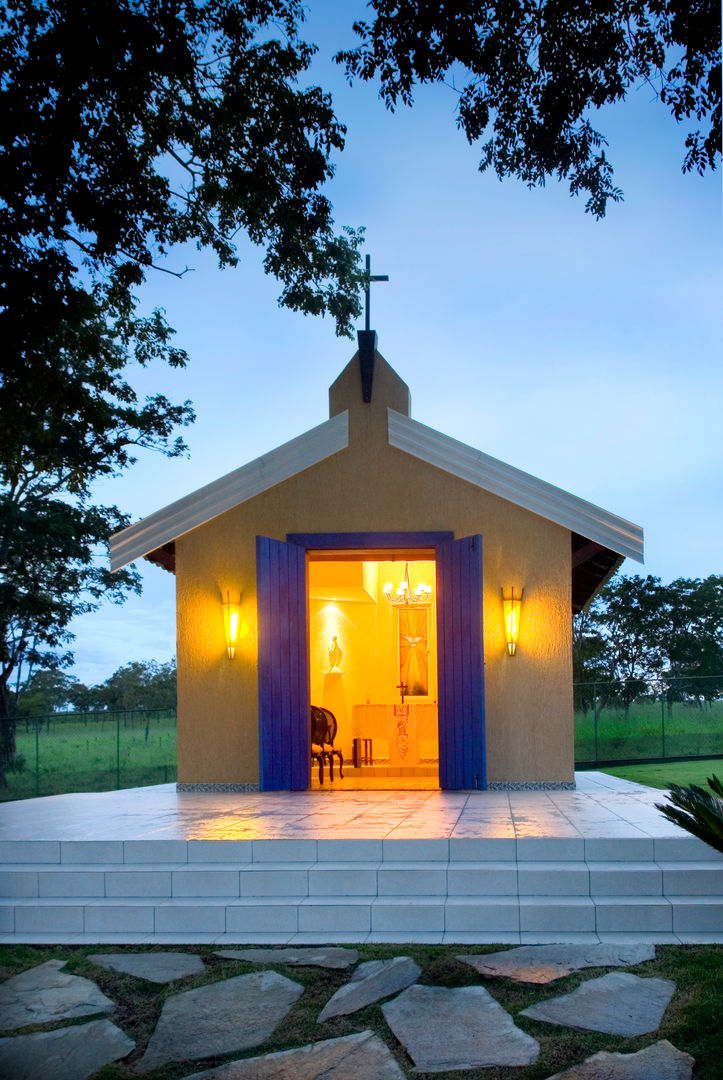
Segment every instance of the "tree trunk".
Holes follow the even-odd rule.
[[[6,683],[0,683],[0,786],[7,788],[6,767],[14,762],[16,751],[16,718],[10,714],[10,706],[9,695]]]

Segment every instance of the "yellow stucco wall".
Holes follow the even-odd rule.
[[[358,373],[353,360],[329,393],[332,413],[349,408],[349,447],[176,540],[178,623],[178,732],[179,782],[193,783],[253,783],[258,781],[257,637],[255,543],[256,534],[285,539],[287,533],[332,532],[451,531],[458,537],[481,532],[483,541],[487,762],[488,782],[570,781],[574,776],[571,650],[571,560],[569,531],[388,445],[387,405],[404,412],[406,387],[381,357],[377,357],[372,404],[362,404]],[[500,589],[512,585],[525,588],[516,656],[506,655]],[[234,661],[226,654],[221,597],[228,590],[234,600],[241,591],[240,636]]]

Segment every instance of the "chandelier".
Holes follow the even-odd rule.
[[[395,605],[404,605],[427,604],[431,603],[432,586],[420,581],[412,590],[409,574],[409,564],[405,562],[404,577],[395,591],[391,582],[386,582],[383,587],[383,594],[389,602]]]

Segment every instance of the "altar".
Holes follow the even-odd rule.
[[[438,765],[437,702],[421,703],[406,702],[402,704],[359,704],[353,706],[352,715],[353,737],[372,741],[372,764],[377,765],[388,765],[391,769]]]

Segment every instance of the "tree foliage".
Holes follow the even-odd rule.
[[[691,121],[685,140],[684,170],[702,172],[715,166],[721,154],[721,9],[717,0],[664,0],[505,0],[493,4],[472,0],[443,5],[431,0],[370,0],[374,21],[354,23],[362,44],[338,55],[350,77],[379,78],[381,96],[389,108],[412,103],[417,84],[462,81],[456,122],[471,143],[482,140],[480,171],[491,167],[499,177],[516,176],[531,187],[542,186],[551,175],[568,181],[571,194],[587,194],[586,210],[603,217],[608,200],[619,201],[623,193],[613,184],[613,169],[605,151],[607,141],[591,120],[595,110],[625,98],[631,90],[647,83],[678,121]]]
[[[142,314],[135,294],[153,267],[184,274],[169,261],[176,245],[190,241],[214,251],[222,267],[237,263],[236,234],[243,233],[265,250],[264,265],[282,284],[281,303],[296,311],[333,316],[338,333],[348,332],[360,304],[359,231],[334,232],[330,205],[319,189],[332,173],[332,154],[343,147],[344,130],[333,114],[330,98],[315,86],[300,86],[315,49],[298,38],[303,12],[300,0],[94,0],[0,0],[0,339],[4,343],[0,377],[0,767],[12,758],[15,743],[9,687],[27,665],[61,668],[69,662],[70,619],[93,609],[104,595],[117,602],[139,582],[133,570],[110,576],[104,556],[105,540],[129,521],[118,507],[93,505],[93,484],[130,466],[139,447],[177,456],[186,448],[174,432],[193,418],[189,401],[178,406],[159,393],[140,402],[127,375],[131,366],[163,362],[181,368],[187,360],[160,311]]]
[[[223,267],[236,264],[235,235],[242,231],[265,250],[265,268],[282,282],[281,302],[293,309],[317,314],[329,310],[343,333],[359,310],[358,233],[334,234],[330,203],[318,190],[333,173],[331,154],[343,147],[344,129],[334,116],[330,98],[317,87],[298,87],[316,49],[297,37],[304,10],[299,0],[202,0],[47,0],[0,3],[0,112],[3,136],[0,157],[0,196],[3,254],[17,270],[7,296],[45,307],[49,291],[56,294],[49,311],[52,326],[80,265],[85,273],[108,272],[121,297],[175,245],[188,240],[214,251]]]
[[[152,661],[134,661],[117,669],[103,684],[87,686],[71,675],[56,669],[40,669],[31,674],[18,689],[16,707],[19,716],[28,716],[48,714],[71,706],[77,711],[174,709],[176,704],[176,660],[163,663]]]
[[[585,684],[595,684],[600,706],[611,696],[627,707],[638,694],[654,688],[664,693],[669,702],[687,697],[711,701],[723,693],[723,576],[712,575],[705,579],[677,579],[665,586],[657,576],[618,576],[607,584],[587,611],[575,616],[573,646],[575,680],[580,704],[586,705]]]

